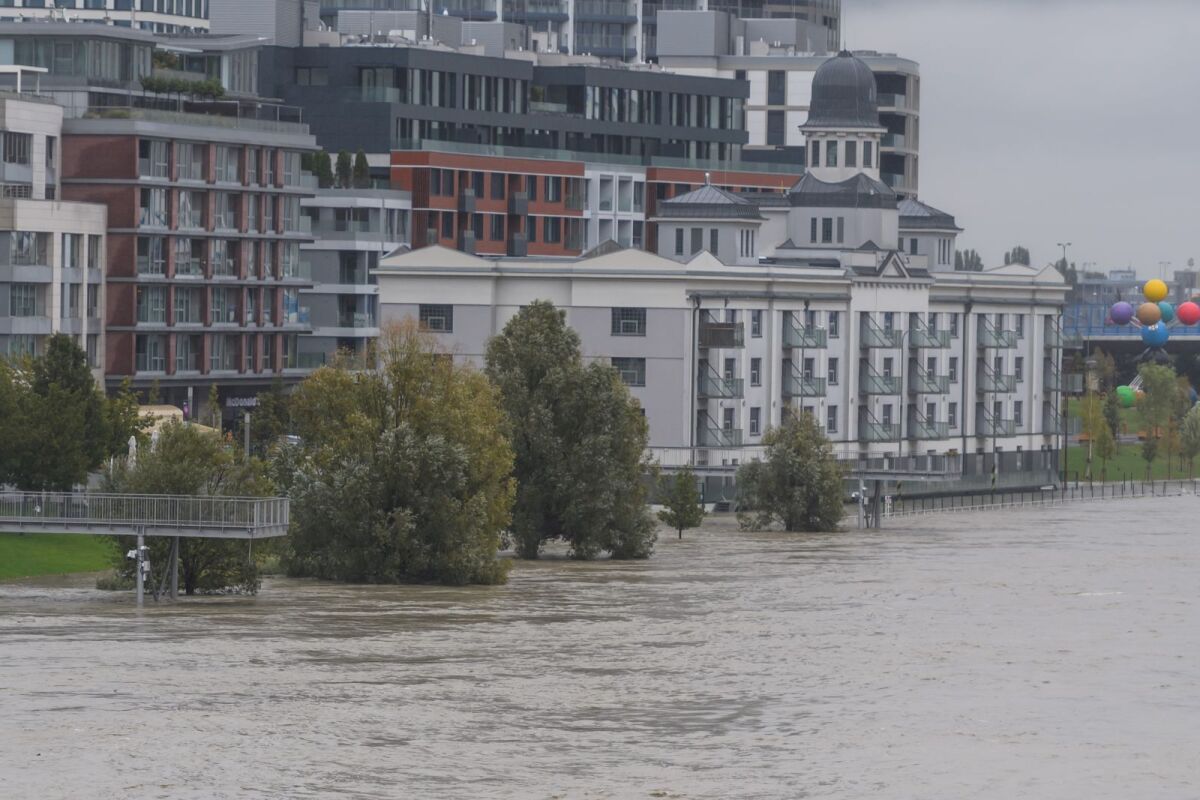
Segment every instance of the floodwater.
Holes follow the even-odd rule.
[[[729,520],[711,520],[680,542],[665,535],[651,562],[579,564],[557,560],[518,565],[508,586],[495,588],[353,587],[287,580],[268,581],[259,597],[196,599],[135,612],[131,597],[69,586],[0,585],[0,798],[973,798],[1200,798],[1200,497],[1176,497],[904,520],[883,531],[819,536],[736,533]]]

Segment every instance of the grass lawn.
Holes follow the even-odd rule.
[[[1146,463],[1141,455],[1141,444],[1118,444],[1116,455],[1107,462],[1105,478],[1109,481],[1121,481],[1123,475],[1138,481],[1146,479]],[[1086,474],[1087,454],[1087,445],[1070,445],[1067,458],[1068,479],[1074,481],[1078,473],[1079,480],[1083,480]],[[1162,480],[1168,478],[1167,461],[1160,442],[1160,453],[1152,465],[1151,478],[1155,480]],[[1171,464],[1170,479],[1187,479],[1189,475],[1186,464],[1181,468],[1178,453]],[[1093,480],[1100,481],[1103,464],[1093,456]]]
[[[99,571],[112,567],[112,546],[108,537],[62,534],[35,534],[23,535],[0,533],[0,580],[25,577]]]

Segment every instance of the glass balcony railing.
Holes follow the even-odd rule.
[[[909,374],[909,392],[923,394],[948,394],[950,381],[948,376],[942,376],[931,373],[921,368],[917,368]]]
[[[949,423],[944,421],[940,422],[921,417],[915,417],[909,421],[907,434],[909,439],[928,440],[937,440],[949,438]]]
[[[895,441],[900,438],[900,434],[899,425],[891,423],[881,422],[867,422],[859,425],[859,436],[861,440],[871,442],[880,442]]]
[[[735,399],[744,397],[744,379],[723,378],[716,375],[699,375],[697,381],[697,397],[704,398]]]
[[[1004,393],[1015,391],[1016,383],[1016,376],[1001,374],[985,367],[979,371],[977,378],[977,392]]]
[[[861,346],[865,348],[899,348],[902,336],[900,331],[892,329],[886,329],[879,326],[868,316],[864,315],[862,319],[861,334]]]
[[[1016,425],[1015,420],[998,418],[984,412],[977,419],[976,436],[1010,436],[1015,435]]]
[[[699,329],[699,341],[701,349],[732,349],[744,347],[744,323],[730,323],[710,322],[701,321]]]
[[[1015,331],[999,329],[995,324],[986,318],[981,318],[978,330],[978,347],[983,348],[1012,348],[1016,346],[1017,337]]]
[[[743,433],[741,429],[706,427],[697,430],[697,445],[707,447],[734,447],[741,446],[743,442]]]
[[[797,397],[824,397],[826,394],[827,380],[823,378],[807,377],[793,374],[785,376],[783,389],[784,397],[792,398]]]
[[[827,330],[818,327],[798,325],[793,319],[785,323],[783,348],[804,349],[818,349],[827,347]]]

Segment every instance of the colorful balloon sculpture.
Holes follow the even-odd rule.
[[[1109,308],[1109,317],[1112,324],[1119,325],[1131,324],[1140,329],[1140,335],[1147,348],[1138,361],[1154,359],[1162,361],[1167,357],[1162,351],[1170,339],[1169,326],[1176,325],[1190,326],[1200,324],[1200,303],[1190,300],[1180,303],[1177,307],[1166,300],[1170,289],[1161,279],[1151,279],[1142,286],[1144,301],[1136,306],[1127,301],[1122,300],[1115,303]],[[1134,402],[1131,394],[1129,402]]]
[[[1129,408],[1133,406],[1135,402],[1136,396],[1135,390],[1131,387],[1127,385],[1122,385],[1117,387],[1116,392],[1119,404],[1124,408]]]

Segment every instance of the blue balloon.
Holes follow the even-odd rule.
[[[1141,336],[1144,343],[1148,346],[1154,348],[1161,348],[1166,344],[1169,338],[1169,332],[1165,324],[1160,322],[1155,324],[1141,327]]]

